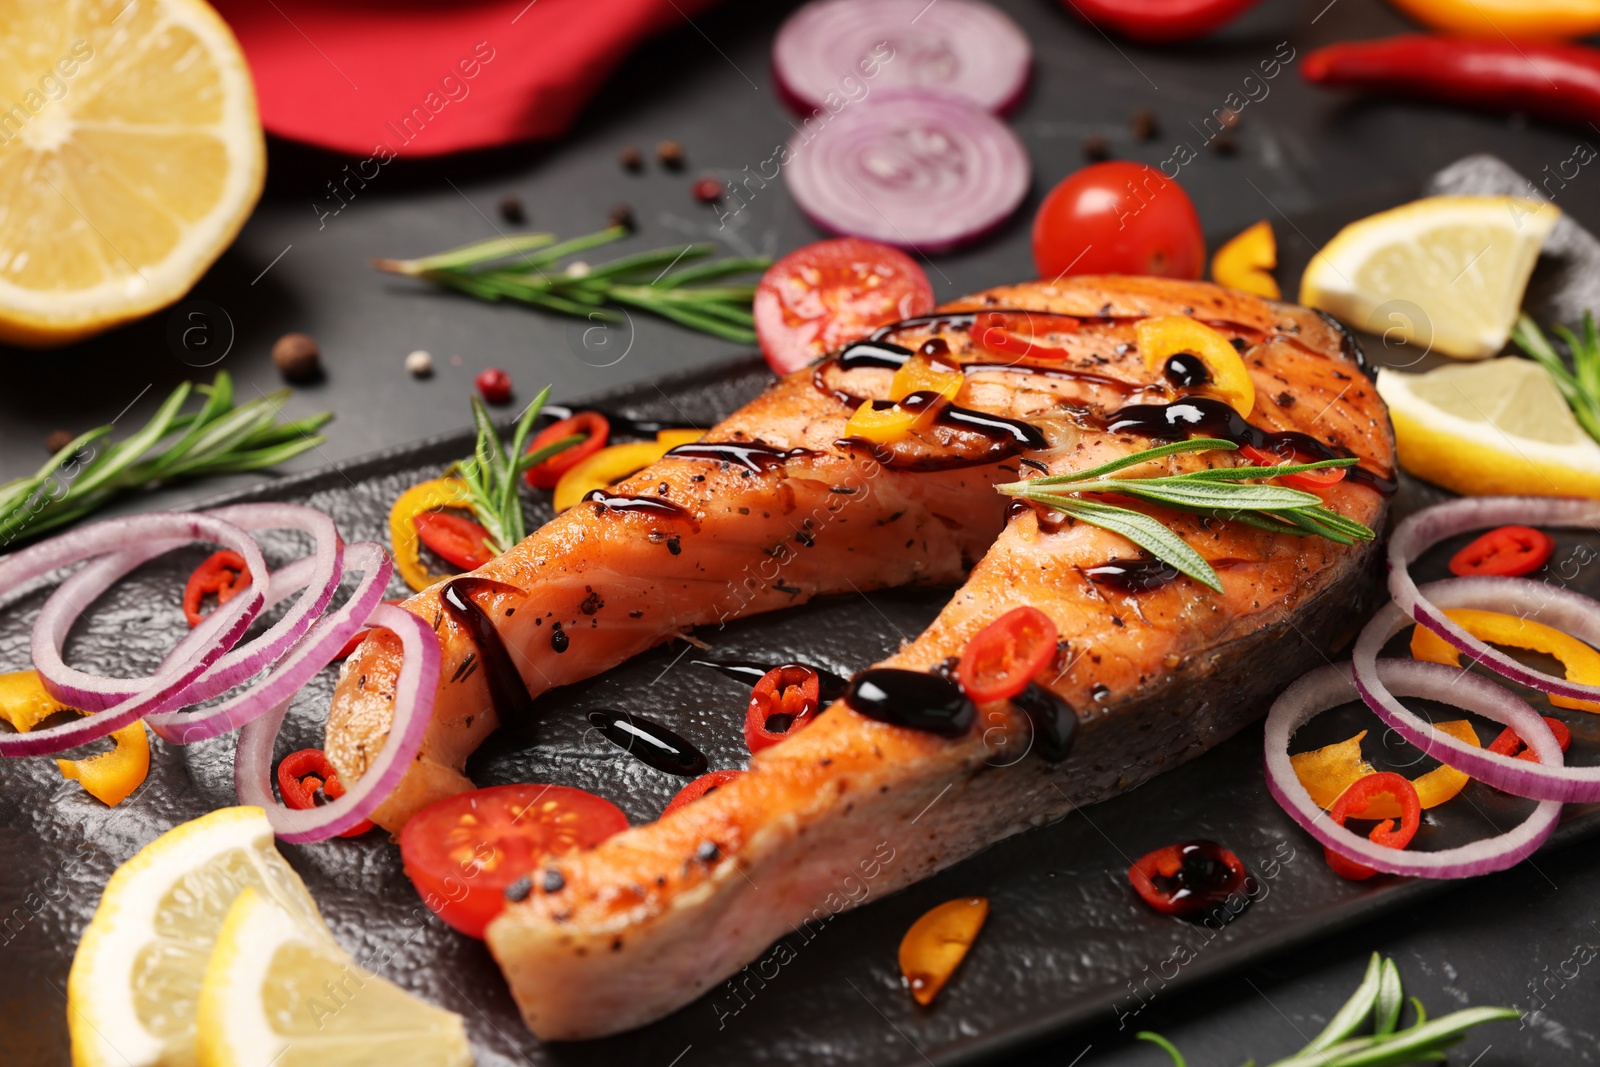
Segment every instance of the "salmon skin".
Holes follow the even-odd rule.
[[[838,356],[788,376],[706,435],[706,442],[752,445],[751,459],[674,455],[562,515],[472,576],[489,580],[473,600],[493,623],[530,694],[592,675],[691,627],[798,603],[820,594],[919,583],[964,583],[927,630],[879,665],[926,672],[946,666],[984,625],[1021,604],[1047,612],[1062,636],[1048,689],[1077,712],[1077,745],[1061,763],[1033,755],[1029,720],[1005,701],[979,706],[979,726],[955,739],[872,720],[840,702],[798,732],[752,758],[748,773],[659,822],[631,828],[591,850],[551,861],[532,879],[537,890],[492,921],[486,937],[530,1029],[546,1040],[602,1036],[653,1021],[714,987],[796,926],[850,904],[839,892],[871,864],[875,895],[914,882],[1005,837],[1131,787],[1216,745],[1262,712],[1269,697],[1352,633],[1375,587],[1375,543],[1344,546],[1197,516],[1153,511],[1215,567],[1222,594],[1180,576],[1139,589],[1101,579],[1106,564],[1142,558],[1121,536],[1025,507],[1007,509],[992,484],[1017,479],[1020,462],[1065,474],[1152,446],[1150,437],[1107,429],[1113,411],[1174,400],[1174,388],[1136,352],[1133,325],[1147,315],[1185,314],[1214,325],[1239,347],[1258,394],[1249,422],[1261,431],[1301,433],[1359,461],[1365,472],[1323,491],[1329,507],[1381,531],[1395,452],[1389,420],[1348,335],[1316,312],[1202,284],[1132,277],[1091,277],[999,288],[958,302],[892,336],[905,349],[940,337],[967,372],[958,403],[990,424],[942,422],[886,449],[842,440],[855,405],[887,396],[892,368]],[[444,659],[433,722],[416,763],[376,815],[391,830],[428,802],[470,787],[463,761],[501,721],[469,634],[441,606],[439,586],[409,600],[409,609],[436,621]],[[390,718],[399,644],[380,631],[346,662],[329,716],[326,748],[342,776],[359,777],[383,743]],[[979,345],[967,311],[1010,308],[1022,331],[1054,350],[1048,360],[997,354]],[[1162,460],[1174,472],[1233,460],[1210,453]]]

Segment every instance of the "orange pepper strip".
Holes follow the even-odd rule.
[[[897,403],[888,407],[876,407],[871,400],[863,403],[846,425],[845,435],[881,444],[891,443],[932,425],[941,407],[953,401],[964,385],[964,376],[958,367],[937,362],[919,351],[895,372],[890,389],[891,398]],[[914,396],[919,401],[911,406],[898,403]]]
[[[113,806],[131,794],[147,777],[149,766],[149,746],[144,724],[139,720],[109,735],[117,745],[113,750],[77,760],[56,760],[58,766],[66,778],[80,781],[86,791],[109,806]],[[0,674],[0,716],[20,732],[28,732],[49,716],[65,711],[85,714],[61,704],[46,691],[35,670]]]
[[[1311,751],[1290,756],[1291,762],[1300,780],[1318,806],[1327,810],[1355,781],[1378,772],[1362,758],[1360,746],[1368,732],[1363,731],[1352,738]],[[1447,765],[1442,765],[1412,780],[1423,809],[1435,808],[1457,795],[1470,779],[1468,775]],[[1435,724],[1435,729],[1480,748],[1481,743],[1470,723],[1464,719]],[[1374,797],[1369,805],[1367,817],[1378,819],[1400,818],[1401,812],[1398,803],[1391,796]]]
[[[1246,229],[1223,245],[1213,257],[1211,265],[1213,279],[1222,286],[1271,299],[1281,299],[1281,289],[1270,271],[1277,266],[1276,242],[1270,223],[1264,220]]]
[[[1475,609],[1448,609],[1444,613],[1469,633],[1483,641],[1551,655],[1562,663],[1567,680],[1583,684],[1600,685],[1600,651],[1555,628],[1513,615]],[[1414,659],[1460,667],[1460,652],[1424,626],[1418,625],[1413,632],[1411,648]],[[1560,707],[1600,713],[1600,703],[1552,695],[1549,699],[1551,704]]]

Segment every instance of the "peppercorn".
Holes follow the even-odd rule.
[[[272,361],[284,378],[292,382],[302,382],[315,379],[321,372],[319,348],[315,340],[304,333],[289,333],[280,337],[273,347],[271,355]]]
[[[483,371],[476,377],[476,386],[483,399],[488,403],[494,405],[504,405],[512,400],[512,382],[510,377],[503,369],[491,368]]]
[[[656,156],[659,163],[670,170],[679,170],[685,165],[685,153],[683,147],[676,140],[661,140],[656,147]]]
[[[49,453],[54,454],[62,450],[75,439],[75,435],[65,429],[58,429],[50,433],[45,440],[45,447]]]
[[[1159,120],[1156,112],[1153,108],[1145,107],[1135,112],[1130,122],[1130,127],[1134,137],[1141,141],[1150,141],[1159,134]]]
[[[1212,149],[1222,156],[1231,156],[1237,153],[1239,146],[1238,139],[1232,135],[1224,133],[1217,136],[1211,142]]]
[[[625,147],[619,152],[618,159],[619,164],[626,170],[633,173],[642,172],[644,163],[642,154],[638,148],[630,145]]]
[[[1241,122],[1241,117],[1238,111],[1231,109],[1223,109],[1218,116],[1222,128],[1229,131],[1236,130],[1239,126]]]
[[[413,376],[419,378],[431,377],[434,369],[431,354],[424,350],[419,349],[412,352],[405,358],[405,369]]]
[[[608,227],[620,227],[631,232],[636,228],[635,218],[632,207],[626,203],[618,203],[612,208],[608,218]]]
[[[520,225],[527,221],[527,216],[523,202],[519,197],[513,194],[508,194],[499,201],[499,211],[501,215],[507,222]]]
[[[1085,138],[1082,144],[1082,150],[1085,158],[1092,162],[1105,161],[1111,157],[1111,146],[1108,138],[1103,135],[1095,134]]]
[[[691,192],[695,199],[703,203],[715,203],[721,199],[723,192],[723,185],[719,180],[713,177],[704,177],[693,184]]]

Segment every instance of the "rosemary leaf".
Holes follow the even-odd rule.
[[[1379,953],[1373,951],[1361,982],[1355,992],[1329,1021],[1321,1032],[1303,1048],[1301,1055],[1329,1048],[1352,1036],[1370,1016],[1377,1001],[1382,977],[1382,958]]]
[[[1207,561],[1158,519],[1133,510],[1070,497],[1061,497],[1050,501],[1051,505],[1077,519],[1121,535],[1186,575],[1218,592],[1223,592],[1220,580]]]

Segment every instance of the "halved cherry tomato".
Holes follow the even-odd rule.
[[[463,570],[473,570],[491,561],[495,556],[488,544],[488,531],[477,522],[444,512],[432,511],[413,516],[412,523],[424,545],[447,562]]]
[[[570,436],[581,434],[586,435],[585,440],[554,455],[526,471],[525,478],[530,488],[554,489],[563,474],[584,459],[605,447],[609,437],[610,428],[608,420],[598,412],[584,411],[560,420],[543,429],[530,442],[527,452],[532,453]]]
[[[1449,571],[1458,576],[1522,576],[1539,569],[1552,555],[1555,545],[1554,539],[1541,530],[1519,525],[1507,525],[1488,531],[1457,552],[1449,562]]]
[[[744,731],[747,746],[752,754],[777,743],[810,723],[820,711],[820,677],[814,669],[801,664],[786,664],[769,670],[754,686],[747,708]]]
[[[456,930],[480,940],[488,923],[505,908],[507,887],[530,875],[543,891],[558,891],[561,886],[542,879],[537,869],[544,860],[591,848],[628,827],[627,816],[611,802],[577,788],[529,783],[491,787],[458,794],[425,807],[406,823],[399,838],[403,865],[427,907]]]
[[[191,627],[197,627],[206,616],[199,611],[204,598],[207,594],[214,594],[219,605],[227,603],[235,595],[250,584],[251,576],[242,556],[230,550],[220,550],[209,557],[188,577],[183,596],[183,608],[185,617]]]
[[[1409,779],[1392,772],[1378,772],[1359,779],[1343,792],[1329,810],[1329,816],[1342,827],[1348,818],[1363,818],[1373,800],[1380,796],[1391,796],[1400,806],[1401,816],[1398,830],[1393,819],[1385,819],[1378,823],[1368,835],[1373,842],[1391,848],[1402,849],[1411,842],[1420,825],[1421,805],[1417,791]],[[1364,880],[1375,875],[1376,870],[1359,863],[1325,846],[1325,858],[1333,870],[1349,880]]]
[[[1007,699],[1018,695],[1050,661],[1057,651],[1058,630],[1050,617],[1036,608],[1024,606],[1012,610],[994,620],[970,639],[960,658],[957,668],[957,679],[969,698],[978,703]]]
[[[1088,166],[1067,177],[1046,196],[1035,218],[1032,237],[1034,259],[1041,278],[1048,281],[1070,274],[1128,274],[1200,279],[1205,266],[1205,243],[1199,219],[1191,200],[1179,184],[1154,167],[1127,161],[1109,161]]]
[[[1332,467],[1279,476],[1278,480],[1286,485],[1314,492],[1331,486],[1343,480],[1346,475],[1347,467]],[[1287,458],[1269,451],[1246,444],[1240,447],[1240,453],[1254,464],[1268,466],[1315,461],[1293,456]]]
[[[1228,898],[1245,887],[1249,872],[1234,853],[1211,840],[1196,840],[1157,849],[1141,857],[1127,870],[1130,883],[1144,901],[1160,913],[1183,917],[1192,917],[1215,912]]]
[[[664,818],[747,772],[737,769],[711,771],[693,780],[677,793],[662,812],[660,817]]]
[[[904,253],[884,245],[853,236],[816,242],[788,254],[768,269],[758,286],[753,303],[755,326],[762,351],[773,371],[784,375],[871,333],[876,328],[931,311],[934,306],[932,287],[922,269]]]
[[[1533,762],[1538,762],[1538,758],[1531,749],[1524,750],[1526,744],[1511,727],[1506,727],[1498,737],[1488,747],[1487,751]],[[1567,752],[1571,742],[1571,733],[1566,724],[1554,718],[1545,716],[1544,721],[1555,736],[1562,752]]]
[[[345,791],[330,760],[321,749],[309,748],[290,753],[279,763],[276,774],[280,794],[286,807],[296,810],[306,810],[326,804],[343,796]],[[374,824],[369,820],[365,820],[338,835],[343,838],[355,837],[371,829]]]

